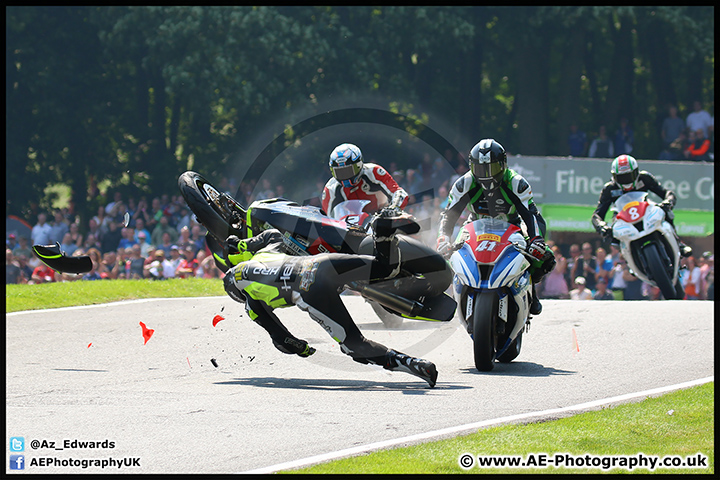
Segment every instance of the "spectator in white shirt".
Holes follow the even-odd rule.
[[[700,101],[696,100],[693,104],[694,108],[693,112],[689,114],[686,120],[686,125],[692,133],[699,129],[703,130],[705,138],[710,138],[714,125],[714,121],[710,114],[702,108],[702,105]]]

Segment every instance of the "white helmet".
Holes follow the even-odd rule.
[[[638,164],[635,158],[629,155],[622,154],[614,159],[611,166],[611,172],[613,181],[617,184],[621,186],[622,190],[626,192],[635,189],[637,180],[639,176],[639,171]]]

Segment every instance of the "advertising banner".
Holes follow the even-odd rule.
[[[611,159],[586,159],[543,157],[508,156],[508,166],[526,178],[532,186],[535,202],[541,204],[579,205],[596,206],[603,185],[611,179],[610,171]],[[646,161],[638,160],[640,170],[647,170],[655,176],[665,188],[674,190],[678,198],[677,208],[683,209],[713,211],[714,207],[714,163],[708,163],[669,161]]]
[[[526,178],[532,186],[534,199],[547,222],[549,231],[567,231],[594,232],[590,218],[597,204],[603,185],[610,180],[611,159],[588,159],[508,156],[508,166]],[[650,171],[664,187],[674,191],[678,199],[675,211],[675,224],[679,235],[694,236],[704,236],[714,232],[714,163],[650,161],[638,160],[640,169]],[[656,195],[650,195],[651,200],[661,201]],[[610,213],[605,219],[610,219]]]

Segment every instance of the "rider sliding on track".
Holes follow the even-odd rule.
[[[591,222],[598,233],[607,238],[611,238],[611,243],[618,244],[617,240],[612,236],[612,229],[604,220],[610,206],[622,195],[632,191],[653,192],[663,200],[659,205],[666,213],[666,219],[672,227],[676,237],[681,255],[686,258],[692,255],[692,249],[680,240],[674,226],[674,216],[672,212],[677,200],[673,191],[663,187],[652,174],[644,170],[640,171],[636,159],[629,155],[624,154],[617,157],[612,161],[611,168],[612,180],[606,183],[603,188],[596,208],[591,218]]]
[[[322,209],[328,215],[332,215],[333,208],[343,201],[350,200],[366,200],[370,201],[367,212],[371,214],[385,207],[398,210],[404,209],[408,202],[408,194],[393,178],[385,169],[375,163],[364,163],[362,153],[357,146],[349,143],[345,143],[336,147],[330,155],[329,166],[332,176],[325,185],[322,195]]]
[[[316,352],[305,340],[296,338],[281,322],[272,310],[296,305],[305,311],[339,343],[341,351],[360,363],[378,365],[392,371],[403,371],[419,377],[434,388],[438,371],[433,363],[398,352],[365,338],[351,317],[340,297],[343,286],[353,282],[392,278],[400,272],[398,240],[395,235],[396,230],[417,226],[408,214],[391,218],[378,216],[374,225],[374,255],[328,253],[311,256],[291,256],[283,253],[283,236],[278,230],[270,229],[250,238],[242,240],[232,234],[227,240],[226,263],[233,266],[227,271],[223,282],[229,296],[239,302],[244,302],[250,318],[267,330],[276,348],[284,353],[307,357]]]

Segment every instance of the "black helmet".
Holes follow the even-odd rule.
[[[507,168],[507,155],[505,150],[502,145],[492,139],[483,139],[472,148],[469,154],[469,167],[474,177],[483,189],[490,190],[498,187]]]

